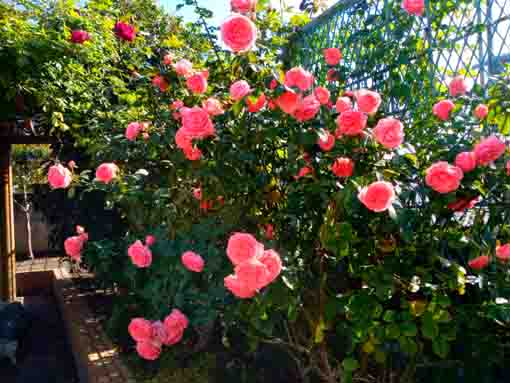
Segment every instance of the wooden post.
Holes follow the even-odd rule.
[[[12,179],[11,154],[11,145],[8,143],[0,143],[0,219],[1,217],[0,226],[0,299],[7,301],[13,301],[16,297],[16,273],[14,221],[13,192]]]

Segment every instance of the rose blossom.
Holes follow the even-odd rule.
[[[146,246],[152,246],[156,241],[156,240],[155,236],[151,235],[147,235],[145,238],[145,242]]]
[[[232,274],[224,278],[224,286],[230,291],[237,297],[243,299],[252,298],[256,294],[256,290],[251,289],[247,284],[242,281],[235,275]]]
[[[432,110],[433,114],[441,120],[445,121],[449,119],[450,115],[450,113],[454,108],[455,106],[453,102],[449,100],[442,100],[440,101],[434,105]]]
[[[337,137],[343,135],[355,136],[361,134],[367,123],[367,115],[359,111],[349,110],[340,114],[337,119],[337,129],[336,133]]]
[[[78,226],[77,224],[75,229],[77,234],[80,235],[85,234],[85,228],[79,225]]]
[[[359,111],[370,114],[376,113],[382,101],[380,95],[376,92],[368,90],[363,89],[355,92],[355,96]]]
[[[257,35],[257,30],[255,25],[248,17],[238,14],[234,14],[225,20],[220,27],[221,38],[225,45],[234,52],[241,52],[249,50],[254,46]]]
[[[240,263],[236,266],[234,271],[237,278],[242,281],[246,285],[249,290],[255,291],[260,289],[265,286],[269,278],[269,273],[267,267],[256,258],[252,258]]]
[[[463,95],[467,93],[469,90],[469,86],[466,81],[462,76],[457,76],[451,80],[448,86],[449,86],[449,92],[452,97],[455,97],[459,95]]]
[[[169,84],[165,77],[164,77],[160,75],[156,75],[152,80],[152,82],[153,86],[158,87],[161,92],[165,92],[169,88]]]
[[[179,76],[186,76],[191,73],[192,69],[192,63],[189,61],[185,59],[181,59],[173,65],[176,72]]]
[[[343,96],[345,97],[340,97],[337,99],[335,107],[336,107],[336,111],[339,113],[342,113],[346,111],[352,110],[353,106],[352,103],[351,98]]]
[[[191,251],[187,251],[182,254],[181,259],[182,264],[189,270],[195,272],[202,272],[204,267],[204,261],[202,257],[198,254],[195,253]]]
[[[397,119],[390,117],[379,120],[376,126],[373,130],[374,137],[378,143],[389,149],[393,149],[401,145],[403,141],[404,137],[404,128],[402,123]]]
[[[463,171],[459,167],[451,165],[444,161],[440,161],[430,166],[426,171],[426,176],[425,180],[427,185],[437,192],[444,194],[457,190],[463,177]]]
[[[510,259],[510,243],[507,243],[509,244],[501,245],[496,247],[496,257],[502,262],[508,262]]]
[[[171,345],[175,344],[180,341],[183,335],[185,329],[188,327],[189,323],[188,319],[181,311],[177,309],[173,309],[169,315],[165,318],[163,323],[166,331],[168,335],[165,345]]]
[[[82,44],[86,41],[90,40],[90,36],[89,33],[83,30],[73,30],[71,33],[71,37],[70,39],[72,43],[81,44]]]
[[[264,251],[263,255],[258,258],[261,263],[265,265],[268,271],[267,277],[264,285],[267,285],[271,283],[278,277],[281,272],[282,268],[282,264],[281,259],[278,253],[271,249]]]
[[[313,94],[311,94],[302,99],[298,106],[294,112],[293,115],[298,121],[302,122],[310,120],[314,118],[320,109],[320,103]]]
[[[192,139],[202,139],[211,136],[215,134],[214,126],[211,120],[209,115],[205,109],[199,107],[187,108],[182,107],[180,110],[182,121],[181,120],[182,125],[183,133]]]
[[[224,111],[221,103],[218,99],[211,97],[206,100],[202,102],[202,108],[206,110],[208,114],[212,116],[216,116],[224,114]]]
[[[265,226],[265,230],[264,232],[266,239],[271,240],[275,239],[274,238],[274,226],[271,224],[266,224]]]
[[[275,102],[282,111],[288,114],[293,114],[297,108],[300,103],[300,98],[301,100],[301,96],[292,91],[286,91],[279,96],[275,101]]]
[[[53,189],[66,188],[71,184],[72,180],[72,172],[61,164],[57,164],[50,167],[48,171],[48,175],[47,178],[50,185]]]
[[[188,160],[192,161],[196,161],[201,159],[202,157],[202,151],[198,148],[194,146],[190,146],[183,149],[182,149],[185,156]]]
[[[263,93],[259,95],[259,97],[254,101],[252,101],[249,96],[246,99],[246,103],[248,107],[248,111],[252,113],[254,113],[260,111],[265,105],[266,101],[266,97],[264,93]]]
[[[366,187],[362,188],[358,194],[358,199],[369,209],[375,212],[381,212],[389,209],[391,205],[395,198],[395,194],[393,186],[391,183],[383,181],[378,181],[373,183]]]
[[[313,85],[314,79],[313,75],[309,72],[300,67],[295,67],[286,72],[285,77],[284,84],[288,87],[298,87],[301,91],[305,91],[309,89]]]
[[[425,5],[424,0],[403,0],[402,5],[402,7],[408,14],[413,15],[422,16],[424,12],[425,8]]]
[[[333,66],[337,65],[341,60],[342,58],[342,54],[339,48],[327,48],[323,50],[323,54],[326,62],[328,65]]]
[[[479,165],[487,165],[494,161],[504,154],[505,150],[505,144],[495,136],[491,136],[483,139],[476,145],[475,144],[474,152],[478,161]]]
[[[118,22],[115,24],[114,31],[116,35],[116,36],[123,40],[130,42],[134,40],[136,34],[135,29],[135,27],[127,23],[122,22]]]
[[[490,261],[488,256],[487,255],[483,255],[473,259],[468,262],[468,264],[472,269],[477,270],[481,270],[487,267]]]
[[[207,80],[205,76],[200,72],[201,73],[196,73],[190,76],[186,79],[186,85],[187,87],[192,93],[197,94],[201,94],[207,91]]]
[[[304,166],[299,169],[298,174],[294,176],[294,179],[298,180],[299,179],[313,173],[313,168],[312,168],[309,166]]]
[[[334,135],[329,132],[320,131],[317,143],[322,150],[324,151],[328,151],[332,150],[335,144],[335,139]]]
[[[84,244],[86,240],[84,236],[80,235],[76,236],[74,236],[67,238],[64,242],[64,249],[66,254],[73,259],[79,262],[81,259],[81,252],[83,248]]]
[[[103,183],[107,184],[113,180],[117,175],[119,169],[116,164],[112,163],[102,163],[96,170],[96,171],[95,175],[97,180]]]
[[[230,96],[233,100],[238,101],[245,97],[246,96],[252,91],[247,81],[243,80],[240,80],[235,82],[231,85],[229,90]]]
[[[201,199],[202,201],[202,189],[199,187],[195,188],[194,188],[192,192],[195,199],[200,201]]]
[[[330,93],[328,89],[324,87],[320,86],[316,88],[315,87],[314,94],[315,96],[320,103],[322,105],[326,105],[329,103],[330,99]]]
[[[168,66],[172,64],[173,62],[173,56],[169,53],[163,57],[163,64],[166,66]]]
[[[152,339],[138,342],[137,341],[136,350],[140,357],[146,360],[150,360],[152,361],[158,359],[161,353],[161,343],[156,340]]]
[[[353,174],[354,166],[354,162],[349,158],[344,157],[340,157],[335,160],[331,167],[331,171],[338,177],[349,177]]]
[[[474,116],[479,119],[481,120],[487,117],[489,110],[487,105],[483,104],[478,104],[474,110]]]
[[[338,80],[339,80],[339,75],[337,71],[335,69],[331,68],[327,71],[326,76],[326,80],[329,82],[334,82]]]
[[[128,256],[130,257],[133,264],[140,268],[146,268],[150,266],[152,262],[152,253],[148,247],[142,244],[141,240],[136,240],[128,249]]]
[[[458,154],[457,155],[455,159],[455,166],[459,167],[464,173],[470,172],[471,171],[475,169],[477,164],[477,158],[475,152],[469,151],[471,152],[462,152]]]
[[[142,125],[138,122],[131,122],[127,127],[125,133],[125,137],[130,141],[134,141],[142,130]]]
[[[256,4],[257,4],[257,0],[231,0],[231,7],[234,12],[246,13],[255,10]]]
[[[153,333],[153,328],[151,322],[143,318],[133,318],[130,323],[128,327],[128,331],[131,337],[137,342],[151,340]]]
[[[74,170],[75,167],[76,169],[76,162],[74,160],[70,160],[68,163],[68,167],[72,170]]]
[[[264,250],[263,245],[258,242],[250,233],[235,233],[229,238],[227,246],[227,255],[231,262],[235,265],[237,265],[243,262],[256,257],[262,254]]]

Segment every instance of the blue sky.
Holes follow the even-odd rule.
[[[227,17],[230,12],[230,0],[198,0],[199,5],[212,11],[213,13],[213,17],[210,21],[211,24],[217,26],[221,21]],[[194,7],[190,6],[184,6],[180,11],[175,14],[183,16],[186,21],[193,21],[197,18],[193,11]],[[182,0],[160,0],[160,3],[172,13],[175,13],[176,5],[182,2]]]

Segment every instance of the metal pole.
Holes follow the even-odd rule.
[[[12,180],[11,151],[11,145],[2,143],[0,146],[0,202],[1,206],[0,237],[0,299],[7,301],[13,301],[16,297],[15,246],[14,223],[13,191]]]

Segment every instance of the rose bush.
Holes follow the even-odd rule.
[[[340,49],[324,52],[322,72],[315,74],[302,67],[282,64],[277,56],[290,29],[264,1],[231,3],[241,13],[228,18],[221,26],[218,43],[205,31],[208,43],[186,46],[183,42],[205,37],[196,26],[180,27],[166,39],[150,24],[132,22],[133,29],[101,31],[122,40],[110,53],[123,55],[125,61],[115,64],[127,71],[136,67],[137,77],[122,75],[114,113],[100,108],[88,127],[77,134],[83,149],[94,155],[95,180],[91,170],[82,170],[78,181],[83,187],[108,193],[108,207],[120,211],[126,225],[123,241],[91,237],[86,243],[75,240],[71,252],[96,273],[97,278],[123,292],[117,313],[119,331],[131,334],[142,359],[158,359],[165,343],[171,347],[194,347],[211,335],[211,328],[218,327],[226,344],[234,328],[242,331],[253,350],[258,343],[280,345],[298,362],[296,381],[345,381],[371,374],[397,357],[405,366],[391,367],[402,377],[416,375],[416,365],[431,363],[447,356],[461,344],[470,350],[461,355],[467,360],[480,352],[469,337],[484,333],[484,348],[497,348],[497,333],[509,325],[508,304],[496,303],[508,298],[508,267],[505,244],[510,241],[507,164],[509,159],[507,114],[508,84],[503,80],[494,84],[485,100],[481,88],[469,89],[462,78],[440,88],[438,97],[424,98],[419,95],[430,90],[403,83],[397,91],[389,81],[377,89],[345,89],[345,78],[351,74]],[[402,27],[412,32],[412,18],[424,13],[424,1],[390,2],[393,11],[401,13]],[[415,106],[401,114],[387,112],[404,85],[417,96]],[[408,69],[421,77],[429,64],[427,57],[418,57]],[[170,323],[156,324],[176,308],[186,318]],[[389,51],[419,44],[411,32],[407,42],[396,40]],[[92,50],[99,33],[91,31],[93,38],[80,48]],[[146,46],[143,56],[133,47]],[[488,106],[488,113],[477,107],[483,103]],[[156,241],[140,241],[150,234]],[[143,129],[146,139],[137,138]],[[150,122],[142,129],[140,121]]]

